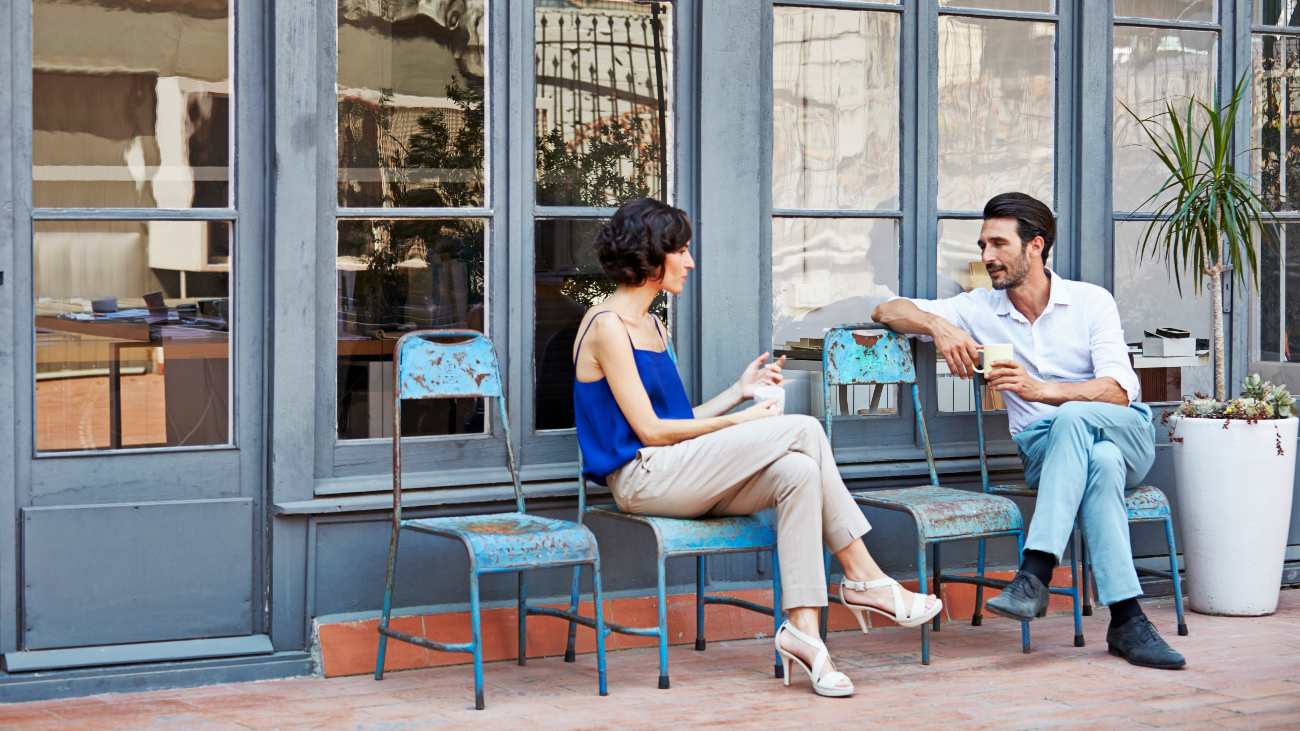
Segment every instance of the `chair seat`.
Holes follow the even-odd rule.
[[[775,522],[770,510],[755,515],[690,519],[632,514],[623,512],[612,506],[598,506],[588,509],[593,514],[640,523],[654,529],[664,555],[739,552],[773,548],[776,544]]]
[[[515,512],[494,514],[438,517],[402,520],[402,528],[461,540],[473,556],[478,571],[560,565],[592,561],[597,557],[597,543],[589,529],[578,523]]]
[[[1163,520],[1171,514],[1170,502],[1166,494],[1159,488],[1151,485],[1142,485],[1126,490],[1125,495],[1125,504],[1129,521],[1152,521]],[[1009,484],[990,485],[990,492],[999,495],[1019,497],[1036,497],[1038,491],[1023,483],[1007,483]]]
[[[860,505],[908,512],[914,517],[920,537],[927,540],[986,535],[1023,530],[1023,519],[1017,505],[1007,497],[963,490],[931,486],[918,487],[880,490],[854,493],[853,497]]]

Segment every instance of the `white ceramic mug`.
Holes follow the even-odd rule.
[[[993,363],[1014,360],[1014,349],[1011,343],[993,343],[979,346],[981,356],[979,364],[974,370],[982,375],[986,374],[991,368]]]
[[[765,384],[757,387],[754,392],[754,400],[760,403],[764,401],[775,399],[777,402],[777,409],[779,413],[784,413],[785,398],[786,394],[785,389],[782,385],[776,384]]]

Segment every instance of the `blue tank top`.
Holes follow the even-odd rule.
[[[630,462],[643,445],[622,413],[605,378],[590,382],[582,382],[574,378],[574,407],[577,436],[584,464],[583,474],[586,478],[604,486],[607,476]],[[639,377],[657,416],[662,419],[692,419],[694,414],[676,366],[675,359],[665,340],[665,351],[652,351],[632,348]],[[575,353],[575,364],[585,335],[590,326],[590,322],[579,338]]]

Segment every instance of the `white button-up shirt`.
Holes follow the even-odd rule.
[[[1110,376],[1126,391],[1131,403],[1140,399],[1139,380],[1130,362],[1117,306],[1110,292],[1093,284],[1064,279],[1050,271],[1050,292],[1048,305],[1033,324],[1013,305],[1004,290],[978,289],[940,300],[910,299],[921,310],[940,316],[966,331],[980,344],[1011,343],[1016,360],[1033,378],[1046,382],[1074,383]],[[1010,433],[1014,435],[1037,420],[1052,416],[1058,406],[1028,401],[1011,392],[1003,392],[1008,411]]]

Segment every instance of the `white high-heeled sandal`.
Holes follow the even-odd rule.
[[[776,649],[783,661],[785,687],[790,685],[792,663],[796,664],[807,673],[815,693],[827,697],[850,697],[854,691],[852,683],[845,674],[830,668],[829,651],[819,638],[807,636],[787,621],[781,625],[775,636]],[[794,638],[817,650],[811,667],[800,657],[784,648],[781,643],[782,632],[789,632]]]
[[[864,611],[877,613],[906,628],[917,627],[934,618],[943,608],[943,601],[936,597],[933,605],[927,608],[928,595],[915,594],[910,608],[906,608],[900,584],[892,578],[885,577],[871,581],[856,581],[842,578],[839,600],[856,618],[864,634],[869,632],[869,627],[863,615]],[[863,591],[887,587],[892,588],[894,610],[892,614],[880,608],[870,605],[852,603],[845,598],[844,590]]]

